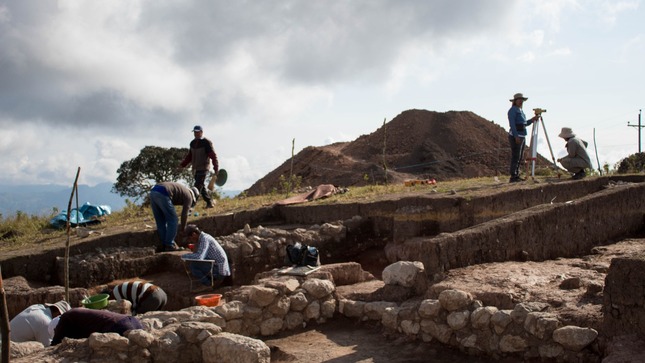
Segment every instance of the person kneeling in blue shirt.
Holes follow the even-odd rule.
[[[195,261],[190,263],[189,268],[192,274],[199,279],[202,284],[207,286],[211,286],[211,278],[214,286],[220,285],[226,277],[231,275],[230,269],[226,253],[217,241],[210,235],[202,231],[195,224],[190,224],[186,226],[184,235],[186,236],[187,242],[195,244],[195,252],[182,255],[181,259],[200,260],[214,260],[215,262],[211,271],[211,265]]]

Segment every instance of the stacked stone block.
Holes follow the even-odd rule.
[[[554,314],[543,312],[545,305],[537,303],[518,303],[513,310],[500,310],[492,306],[483,306],[468,293],[458,290],[444,290],[437,299],[410,300],[400,304],[382,301],[366,302],[339,299],[339,312],[344,316],[365,321],[379,321],[389,332],[397,332],[425,342],[436,341],[458,348],[470,354],[498,357],[503,356],[518,356],[524,359],[553,359],[570,362],[579,361],[599,361],[595,344],[598,333],[594,329],[574,326],[563,326]]]

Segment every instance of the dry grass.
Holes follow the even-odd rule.
[[[316,204],[350,203],[356,201],[364,202],[384,199],[394,196],[434,193],[438,194],[457,193],[462,196],[467,196],[469,192],[499,186],[508,185],[505,177],[484,177],[486,178],[463,179],[441,182],[435,185],[404,186],[403,184],[376,185],[351,188],[347,193],[335,195],[331,197],[312,202]],[[54,216],[30,216],[21,213],[9,218],[0,218],[0,251],[12,250],[26,248],[35,244],[44,245],[52,243],[57,243],[65,239],[67,235],[66,231],[51,228],[49,221]],[[271,194],[259,196],[249,197],[241,196],[219,200],[214,210],[204,210],[203,203],[199,203],[194,212],[201,216],[236,212],[269,206],[285,198],[285,194]],[[123,229],[130,225],[146,223],[154,225],[151,209],[129,202],[123,209],[103,218],[101,223],[87,227],[93,230],[102,232],[117,228]]]

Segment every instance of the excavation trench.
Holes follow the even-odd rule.
[[[538,261],[589,254],[592,248],[638,233],[642,230],[645,201],[643,177],[624,178],[598,178],[575,182],[559,182],[483,191],[472,191],[465,195],[438,195],[431,193],[414,196],[399,196],[371,202],[274,207],[204,218],[194,221],[204,230],[217,236],[230,258],[234,287],[256,283],[256,276],[283,265],[285,245],[299,242],[319,247],[323,264],[357,261],[377,279],[385,266],[397,261],[422,261],[429,282],[440,282],[450,270],[486,263],[523,260]],[[194,295],[188,290],[188,280],[179,253],[155,253],[156,237],[153,229],[107,236],[93,236],[83,239],[73,237],[70,266],[71,304],[78,305],[82,295],[98,291],[116,280],[138,277],[154,281],[168,293],[169,301],[166,310],[177,310],[194,305]],[[14,254],[3,258],[1,271],[8,280],[7,288],[9,312],[11,317],[30,305],[63,297],[61,287],[63,276],[62,263],[63,249],[59,247],[37,253]],[[377,284],[374,291],[383,287]],[[221,291],[231,291],[231,286]]]

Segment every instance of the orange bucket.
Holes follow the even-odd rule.
[[[204,295],[200,295],[195,297],[195,300],[198,305],[211,307],[218,306],[221,298],[223,296],[220,294],[208,294]]]

